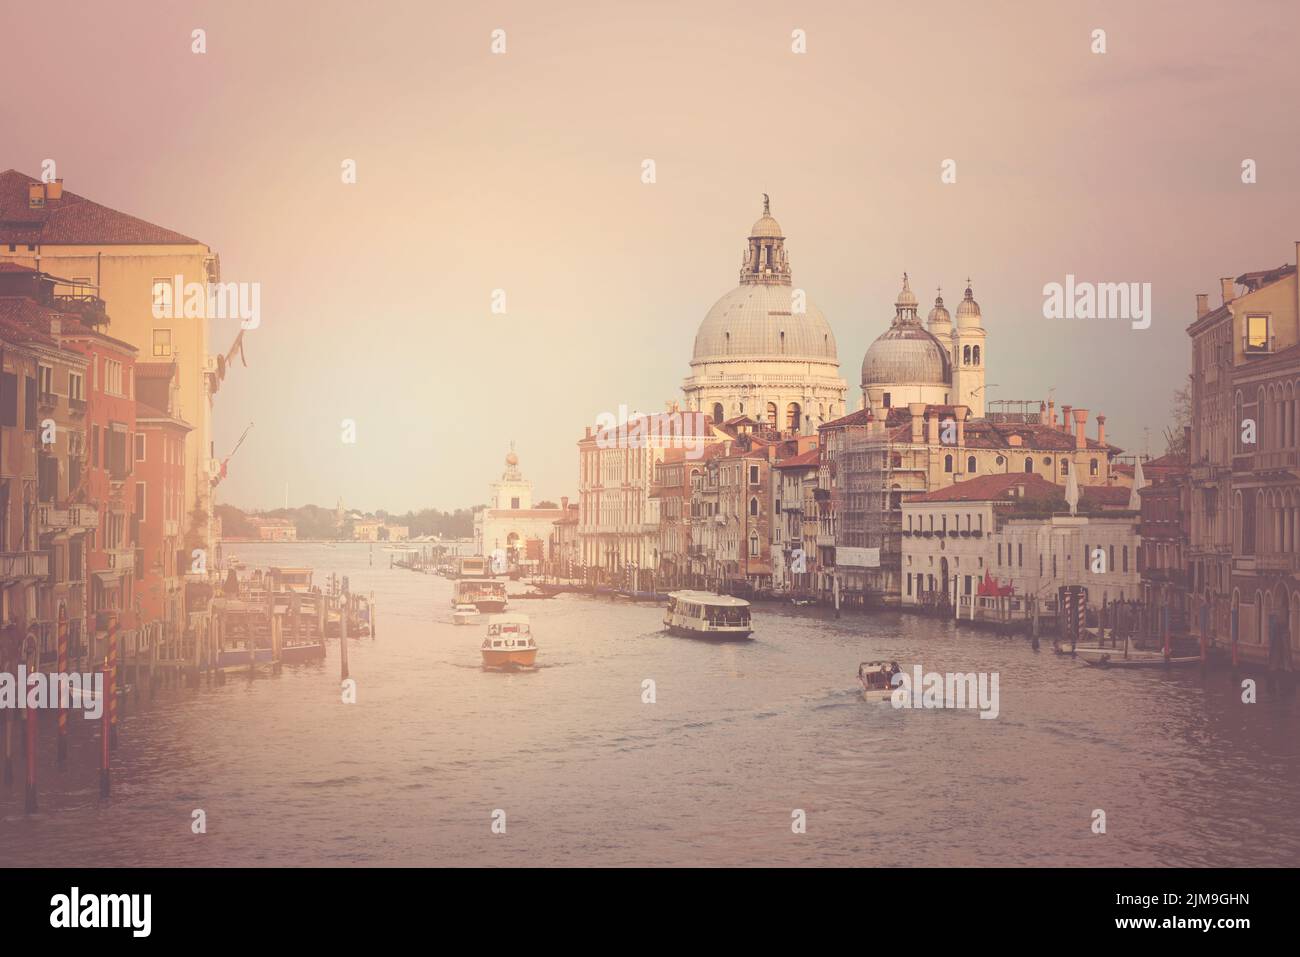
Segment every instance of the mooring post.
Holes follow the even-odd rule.
[[[115,679],[117,618],[114,614],[110,619],[107,638],[107,649],[104,670],[104,684],[102,692],[101,747],[100,794],[103,799],[110,796],[111,758],[113,731],[112,725],[115,712]]]
[[[341,666],[341,679],[346,680],[349,676],[347,639],[348,641],[348,600],[350,596],[345,592],[341,597],[339,602],[340,614],[340,644]]]
[[[31,692],[37,688],[39,677],[39,643],[34,634],[29,633],[25,639],[24,648],[27,671],[27,678],[23,693],[27,697],[25,713],[26,747],[25,814],[35,814],[38,809],[37,793],[38,709],[34,706],[36,702]]]
[[[57,668],[61,681],[66,681],[68,661],[68,619],[65,605],[61,602],[58,609],[57,630]],[[67,710],[64,706],[63,695],[59,695],[57,717],[58,736],[57,741],[57,758],[60,769],[65,766],[68,752],[68,719]]]

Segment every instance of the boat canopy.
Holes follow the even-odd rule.
[[[699,591],[677,591],[669,593],[669,597],[677,601],[684,601],[706,606],[738,608],[751,606],[749,601],[727,595],[717,595],[709,592]]]

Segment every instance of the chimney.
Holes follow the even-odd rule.
[[[1074,409],[1072,413],[1075,421],[1075,428],[1074,432],[1076,449],[1086,449],[1086,423],[1088,415],[1088,410],[1084,409]]]
[[[1229,304],[1235,297],[1235,284],[1232,277],[1223,277],[1220,279],[1223,302],[1224,305]]]
[[[61,199],[63,186],[63,180],[59,178],[46,183],[46,199],[49,201],[56,201]]]
[[[45,204],[45,186],[41,183],[29,184],[29,208],[42,208]]]
[[[1050,398],[1047,405],[1047,417],[1046,422],[1056,429],[1056,422],[1055,403],[1054,398]]]
[[[1097,420],[1097,440],[1100,445],[1106,445],[1105,428],[1106,416],[1098,413]]]
[[[1208,294],[1196,294],[1196,315],[1198,319],[1209,313],[1208,298]]]
[[[1062,405],[1062,430],[1069,434],[1073,435],[1073,424],[1071,416],[1071,405]]]
[[[926,407],[924,403],[909,403],[908,408],[911,418],[911,440],[912,444],[918,445],[922,442],[924,423],[924,415]]]

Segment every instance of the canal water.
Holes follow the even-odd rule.
[[[233,678],[221,686],[161,691],[152,702],[131,700],[121,725],[111,802],[98,800],[97,733],[74,715],[70,766],[56,770],[53,720],[41,726],[40,814],[23,815],[20,761],[14,790],[0,789],[0,865],[866,865],[1296,865],[1300,860],[1300,723],[1296,699],[1271,696],[1260,674],[1258,704],[1245,704],[1228,670],[1106,672],[954,623],[891,613],[833,619],[820,610],[759,604],[749,644],[711,644],[662,634],[659,607],[575,596],[511,604],[532,616],[540,667],[532,674],[494,674],[479,668],[482,628],[451,625],[448,580],[388,567],[389,553],[365,544],[233,545],[249,565],[312,565],[319,584],[334,570],[378,599],[378,637],[348,646],[358,703],[341,703],[337,641],[324,663],[286,668],[279,677]],[[973,710],[902,710],[862,700],[855,678],[858,662],[873,658],[941,672],[998,672],[1000,715],[989,721]],[[191,832],[195,809],[206,812],[206,834]],[[1096,810],[1105,812],[1105,834],[1093,833]],[[643,702],[645,680],[653,681],[655,703]],[[806,832],[792,830],[796,810],[804,813]]]

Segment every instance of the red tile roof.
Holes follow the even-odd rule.
[[[99,204],[64,189],[60,199],[47,201],[44,207],[29,208],[29,186],[40,181],[13,169],[0,173],[0,242],[28,244],[71,245],[108,244],[182,244],[205,245],[184,235]]]
[[[1065,490],[1035,473],[1015,472],[977,477],[913,498],[909,502],[957,502],[998,501],[1011,498],[1011,492],[1018,488],[1023,490],[1014,496],[1015,501],[1044,501],[1062,497]]]
[[[785,458],[774,463],[773,468],[799,468],[819,465],[820,459],[820,449],[814,448],[803,453]]]

